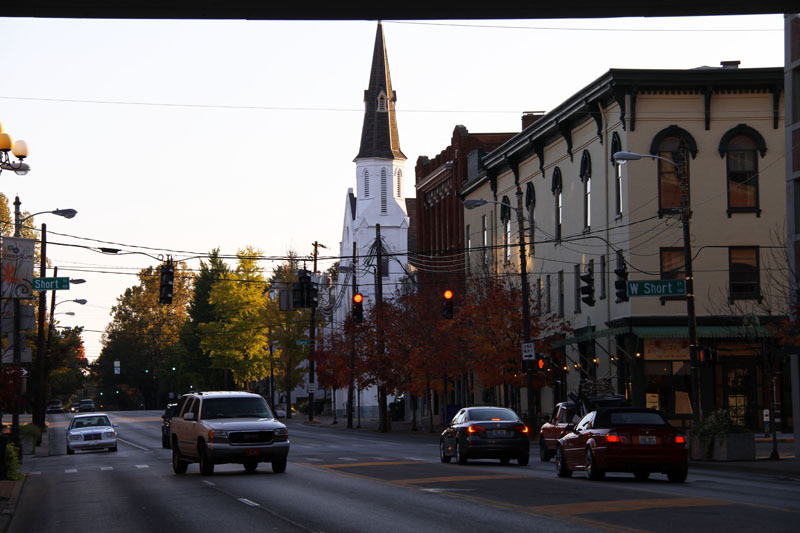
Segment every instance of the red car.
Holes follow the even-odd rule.
[[[559,439],[566,433],[566,429],[569,424],[573,424],[580,419],[578,413],[578,406],[573,402],[562,402],[557,404],[551,419],[540,427],[540,431],[539,450],[540,460],[544,462],[548,461],[555,455]]]
[[[607,472],[633,472],[637,480],[646,480],[652,472],[665,473],[671,482],[682,482],[686,480],[688,469],[688,450],[686,437],[683,433],[669,425],[659,410],[643,408],[620,407],[593,411],[588,414],[574,427],[568,426],[569,432],[559,440],[556,452],[556,472],[559,477],[570,477],[574,471],[584,471],[590,480],[601,480]]]

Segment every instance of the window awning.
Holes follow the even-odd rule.
[[[603,330],[587,332],[583,334],[556,340],[551,343],[552,348],[562,347],[568,344],[587,342],[595,338],[613,336],[628,333],[630,329],[629,327],[619,327],[615,328],[610,328]]]
[[[756,327],[750,326],[747,327],[735,325],[723,326],[725,325],[718,325],[714,326],[697,326],[697,338],[757,338],[772,337],[769,331],[766,327],[760,326]],[[631,327],[631,333],[640,338],[688,338],[688,326],[649,326],[645,327]]]

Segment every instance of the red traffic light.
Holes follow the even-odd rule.
[[[356,303],[362,303],[363,301],[363,296],[361,293],[357,293],[353,295],[353,301]]]
[[[538,367],[541,371],[542,370],[545,368],[545,363],[544,359],[540,358],[538,360]]]
[[[449,300],[453,298],[454,294],[453,291],[452,291],[448,289],[444,291],[443,296],[445,300]]]

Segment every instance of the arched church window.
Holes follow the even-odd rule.
[[[369,198],[369,174],[368,170],[365,169],[363,173],[364,183],[364,194],[365,198]]]
[[[387,110],[386,105],[386,97],[384,94],[380,94],[378,98],[378,102],[377,109],[379,111],[383,111],[385,112]]]
[[[396,183],[397,197],[400,198],[402,197],[402,170],[398,169],[397,168],[396,175]]]
[[[386,215],[387,209],[387,173],[384,167],[381,171],[381,213]]]

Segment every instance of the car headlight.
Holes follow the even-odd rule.
[[[215,430],[211,429],[213,430],[209,430],[208,437],[208,442],[228,442],[228,432],[224,430]]]
[[[274,441],[287,441],[288,439],[288,429],[284,427],[282,428],[276,428],[273,433],[274,437]]]
[[[70,433],[67,438],[71,441],[76,441],[83,440],[83,436],[80,434],[74,434]]]
[[[103,432],[102,437],[104,439],[111,439],[116,437],[116,432],[112,430],[113,431],[107,431]]]

